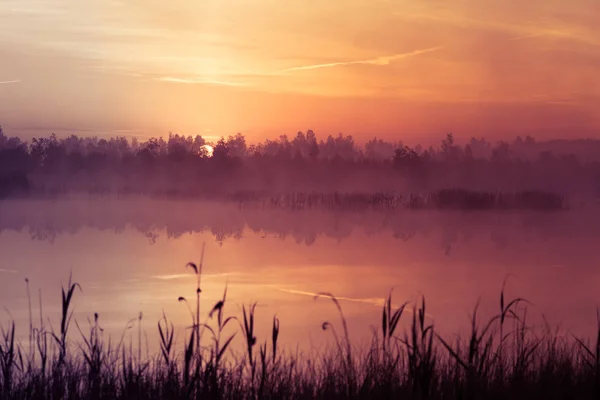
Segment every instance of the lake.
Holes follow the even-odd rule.
[[[469,326],[469,315],[480,298],[483,317],[498,311],[501,285],[508,276],[506,298],[524,297],[532,303],[528,306],[531,323],[542,328],[543,317],[562,332],[590,336],[596,326],[596,308],[600,299],[600,272],[599,265],[600,213],[593,207],[568,211],[545,213],[508,211],[500,212],[406,211],[394,213],[337,213],[322,211],[293,212],[263,209],[243,209],[234,204],[133,198],[67,198],[55,200],[13,200],[0,202],[0,320],[4,325],[14,318],[23,341],[29,322],[29,309],[25,278],[29,279],[34,322],[39,321],[39,293],[43,299],[45,320],[57,328],[60,318],[60,286],[67,283],[70,272],[83,289],[74,295],[75,317],[83,331],[87,330],[87,318],[98,312],[105,333],[120,338],[128,322],[141,314],[150,354],[158,349],[156,324],[164,313],[174,322],[181,344],[185,327],[191,325],[190,312],[178,298],[182,296],[195,303],[195,277],[186,263],[200,261],[203,243],[205,251],[202,279],[202,320],[227,289],[226,314],[240,317],[242,306],[257,302],[256,316],[258,342],[270,339],[271,319],[277,314],[281,324],[280,340],[289,349],[317,349],[332,343],[331,335],[320,328],[327,319],[341,332],[341,324],[334,304],[324,297],[314,301],[315,294],[327,291],[338,297],[349,326],[352,341],[364,345],[381,323],[381,304],[392,288],[395,302],[413,301],[425,294],[428,316],[445,335],[464,332]],[[129,329],[125,337],[136,337],[135,329]]]

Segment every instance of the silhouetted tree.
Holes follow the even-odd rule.
[[[300,191],[309,190],[325,191],[346,190],[425,190],[448,187],[500,190],[535,189],[556,191],[562,189],[587,193],[595,192],[600,171],[600,140],[537,142],[529,136],[491,146],[484,138],[472,139],[463,145],[457,143],[453,135],[448,133],[438,148],[410,147],[374,137],[362,146],[358,146],[351,135],[330,135],[319,141],[314,131],[298,132],[291,141],[284,135],[249,145],[241,133],[221,139],[215,144],[212,159],[207,156],[205,138],[170,134],[166,141],[160,137],[142,141],[135,138],[129,141],[124,137],[101,138],[72,135],[59,139],[54,135],[34,139],[29,143],[8,135],[0,127],[0,174],[18,172],[27,178],[32,192],[109,190],[142,193],[207,193],[218,189],[223,193],[232,190]]]

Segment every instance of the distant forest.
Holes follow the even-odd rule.
[[[208,197],[216,199],[241,193],[266,193],[270,195],[294,192],[428,193],[447,188],[494,192],[539,191],[575,196],[596,197],[600,192],[600,140],[566,140],[539,142],[529,136],[509,142],[491,143],[482,138],[458,144],[451,133],[442,139],[438,147],[406,146],[401,141],[389,142],[375,137],[359,147],[352,136],[337,135],[319,139],[313,131],[299,132],[291,139],[284,135],[275,140],[268,139],[261,143],[249,144],[242,134],[221,138],[217,143],[208,143],[204,138],[171,134],[166,138],[152,138],[144,142],[123,137],[104,138],[71,136],[58,139],[54,134],[28,142],[5,134],[0,127],[0,197],[31,195],[48,196],[69,193]],[[213,147],[212,156],[206,145]]]

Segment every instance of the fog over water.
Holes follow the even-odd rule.
[[[0,203],[0,302],[21,327],[28,324],[28,304],[24,279],[29,277],[35,316],[38,312],[38,288],[42,292],[44,312],[57,327],[60,311],[60,284],[66,282],[71,271],[84,290],[75,297],[75,316],[83,326],[87,317],[98,311],[103,328],[109,333],[119,337],[127,322],[141,313],[151,349],[155,351],[156,323],[164,311],[180,328],[191,324],[188,309],[176,300],[181,296],[194,298],[194,276],[185,266],[188,261],[199,262],[202,244],[206,243],[202,287],[203,304],[202,315],[206,315],[228,285],[227,313],[240,316],[242,304],[258,301],[257,324],[259,339],[268,337],[272,316],[277,314],[281,321],[281,340],[290,347],[313,348],[331,342],[330,334],[320,329],[325,319],[340,324],[334,306],[326,299],[312,300],[315,293],[326,291],[338,296],[351,329],[351,338],[358,343],[371,337],[371,326],[380,326],[382,300],[393,287],[395,302],[414,301],[421,292],[426,296],[429,315],[440,332],[457,334],[468,327],[468,316],[480,297],[483,315],[497,311],[501,286],[508,275],[507,296],[521,296],[529,299],[532,322],[541,326],[543,313],[552,325],[561,324],[561,331],[588,335],[595,326],[595,309],[600,301],[597,242],[600,237],[600,214],[594,205],[556,212],[512,211],[441,211],[425,210],[349,212],[318,210],[294,211],[263,208],[245,208],[236,203],[120,197],[79,197],[48,200],[34,199],[5,200]],[[5,311],[2,320],[10,318]]]
[[[28,142],[0,131],[0,304],[6,308],[5,322],[14,318],[21,333],[29,326],[29,303],[24,278],[30,279],[32,314],[38,316],[40,289],[44,313],[56,324],[60,313],[60,288],[71,274],[84,290],[75,293],[75,318],[82,324],[97,311],[106,333],[119,338],[128,322],[141,314],[150,349],[156,351],[157,322],[164,313],[181,329],[192,324],[188,307],[177,298],[195,299],[195,278],[187,262],[199,263],[204,243],[206,247],[202,277],[202,321],[227,288],[226,314],[240,316],[242,307],[256,301],[259,342],[268,336],[274,314],[281,320],[281,342],[290,348],[309,349],[332,343],[332,335],[321,330],[324,321],[340,324],[335,306],[327,299],[313,300],[317,293],[330,292],[340,300],[355,344],[372,338],[372,329],[381,325],[381,304],[392,288],[396,304],[426,296],[428,316],[442,334],[459,333],[469,326],[468,315],[481,298],[481,316],[498,312],[501,286],[508,278],[506,299],[521,296],[529,300],[530,322],[543,329],[543,314],[551,326],[560,326],[561,333],[591,334],[596,325],[595,310],[598,303],[597,244],[600,237],[600,208],[598,202],[600,167],[600,140],[537,141],[529,136],[495,144],[479,137],[459,144],[451,133],[441,138],[439,147],[410,146],[374,138],[361,145],[348,135],[319,137],[312,130],[250,144],[241,133],[212,143],[203,138],[173,134],[140,142],[122,137],[105,139],[79,136],[35,138]],[[187,331],[178,329],[180,341]]]

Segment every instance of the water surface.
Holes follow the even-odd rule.
[[[508,276],[507,296],[524,296],[533,303],[529,306],[533,324],[541,324],[543,313],[552,325],[561,324],[561,331],[588,335],[595,326],[595,308],[600,301],[597,242],[600,237],[599,218],[593,208],[557,213],[482,212],[470,213],[444,212],[362,213],[292,212],[240,209],[234,205],[178,201],[130,199],[65,199],[9,201],[0,204],[0,304],[5,308],[0,319],[4,323],[13,318],[24,333],[28,323],[28,300],[24,278],[30,281],[35,322],[39,320],[38,296],[41,291],[45,316],[57,327],[60,314],[60,285],[67,282],[70,272],[83,289],[75,298],[75,317],[82,327],[96,311],[106,334],[120,336],[127,322],[142,313],[150,351],[157,349],[157,322],[164,312],[179,329],[179,340],[191,322],[187,307],[176,300],[181,296],[194,300],[195,278],[186,263],[199,262],[203,242],[206,246],[202,279],[202,310],[203,320],[228,286],[226,313],[240,317],[242,305],[258,301],[257,314],[258,342],[270,339],[270,321],[276,314],[281,322],[281,341],[290,348],[317,348],[331,342],[330,334],[321,330],[322,321],[329,320],[339,327],[339,317],[329,299],[314,300],[315,293],[330,292],[340,299],[354,343],[366,343],[373,329],[380,326],[382,300],[393,287],[395,302],[414,301],[421,293],[426,296],[429,317],[444,334],[460,333],[468,327],[468,315],[480,298],[482,315],[490,315],[499,308],[499,293],[504,279]]]

